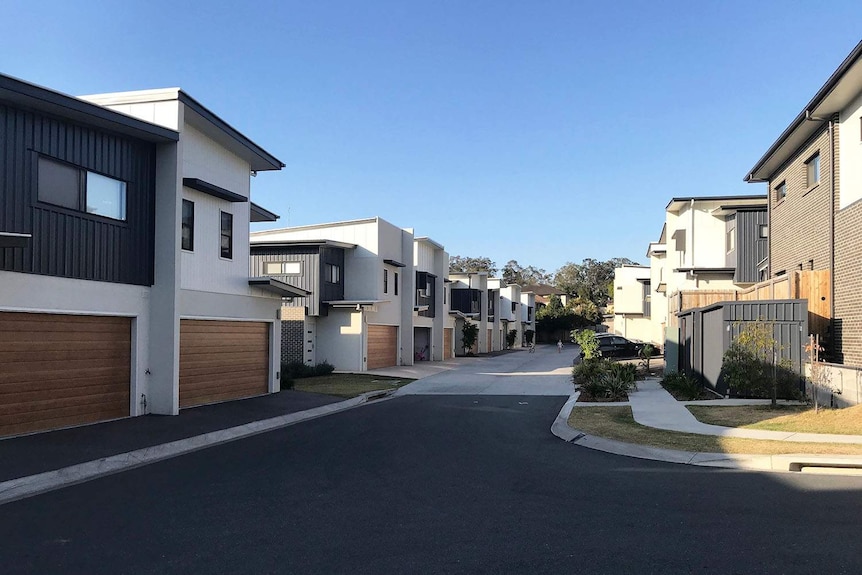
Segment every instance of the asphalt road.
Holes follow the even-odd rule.
[[[861,573],[862,565],[858,529],[862,508],[862,478],[782,475],[696,468],[617,457],[568,444],[551,435],[548,426],[566,398],[511,396],[406,396],[334,415],[0,507],[0,573],[144,573],[706,573]]]

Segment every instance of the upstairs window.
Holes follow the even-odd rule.
[[[39,201],[65,208],[81,211],[116,220],[124,221],[126,217],[126,204],[127,186],[126,182],[42,157],[38,158],[38,189],[37,196]]]
[[[302,275],[302,262],[266,262],[264,265],[264,273],[267,275]]]
[[[805,165],[806,169],[807,187],[810,188],[816,185],[820,182],[820,155],[818,153],[808,160]]]
[[[394,272],[394,295],[398,295],[399,291],[399,274],[398,272]]]
[[[388,294],[388,270],[384,269],[383,272],[383,290],[384,294]]]
[[[221,212],[220,239],[220,257],[227,259],[232,259],[233,222],[233,214],[225,212]]]
[[[340,266],[333,264],[326,263],[324,271],[324,280],[329,283],[336,284],[340,283]]]
[[[782,181],[779,185],[775,187],[775,202],[780,201],[786,197],[787,191],[786,182]]]
[[[194,250],[194,203],[188,200],[183,200],[182,205],[182,237],[181,241],[183,250],[192,251]]]
[[[732,253],[735,249],[735,228],[731,228],[733,229],[728,230],[726,234],[726,253]]]

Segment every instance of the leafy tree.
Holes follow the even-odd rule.
[[[552,281],[553,275],[540,268],[536,268],[532,266],[524,267],[520,266],[516,260],[510,260],[502,269],[502,279],[507,283],[522,285],[545,284]]]
[[[513,349],[517,335],[517,330],[513,329],[507,332],[506,337],[507,349]]]
[[[479,329],[477,325],[466,320],[462,329],[462,337],[465,354],[468,354],[477,341]]]
[[[774,337],[774,323],[766,321],[757,320],[744,324],[723,357],[722,368],[723,378],[730,388],[744,395],[770,398],[772,407],[776,406],[777,396],[792,397],[798,395],[798,390],[794,390],[794,383],[797,378],[790,368],[789,361],[777,359],[781,349]]]
[[[460,272],[472,272],[487,271],[491,276],[498,271],[495,263],[489,257],[464,257],[457,255],[455,256],[450,256],[449,269],[451,273]]]
[[[572,305],[567,306],[563,306],[559,296],[551,295],[548,305],[539,309],[536,314],[537,329],[545,333],[554,334],[561,331],[565,333],[569,333],[574,329],[595,325],[596,321],[578,313]]]
[[[638,265],[634,262],[626,258],[615,258],[605,261],[599,261],[588,257],[579,264],[568,262],[558,270],[554,276],[554,285],[568,294],[589,300],[599,307],[606,306],[610,298],[614,276],[614,269],[622,265]]]

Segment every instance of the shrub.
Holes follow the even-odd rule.
[[[299,361],[286,362],[281,364],[280,390],[293,389],[294,385],[294,380],[304,378],[331,374],[334,370],[334,366],[325,361],[312,366]]]
[[[647,376],[651,375],[650,364],[650,360],[656,353],[655,347],[648,343],[643,346],[644,347],[640,350],[639,355],[641,359],[641,364],[644,368]]]
[[[664,376],[660,384],[676,398],[691,401],[698,399],[701,395],[703,388],[701,384],[694,378],[681,372],[674,372]]]
[[[573,382],[576,386],[580,386],[592,380],[597,379],[598,376],[606,371],[611,363],[608,359],[599,357],[586,358],[582,361],[573,367]]]
[[[334,366],[326,361],[322,361],[324,362],[319,363],[314,366],[313,371],[315,376],[322,376],[331,374],[334,370]]]
[[[606,358],[595,357],[584,360],[573,368],[573,380],[577,388],[583,393],[597,399],[622,400],[626,399],[626,394],[634,388],[636,369],[634,365],[615,363]]]

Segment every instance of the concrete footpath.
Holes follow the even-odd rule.
[[[850,435],[804,433],[731,428],[701,423],[685,406],[703,404],[712,406],[769,404],[769,400],[743,400],[737,399],[682,402],[676,400],[660,386],[658,378],[638,382],[638,390],[630,393],[628,402],[612,403],[577,403],[578,393],[573,394],[561,410],[552,426],[552,433],[564,440],[586,447],[620,455],[685,464],[742,469],[862,474],[862,456],[840,455],[789,454],[773,455],[714,453],[701,453],[664,449],[622,442],[591,436],[570,427],[567,420],[572,409],[585,409],[610,405],[629,405],[635,422],[642,425],[670,431],[714,436],[803,443],[829,443],[862,444],[862,436]]]

